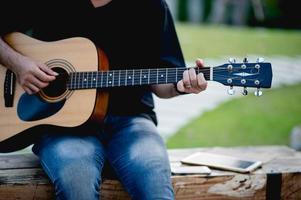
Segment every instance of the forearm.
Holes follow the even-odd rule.
[[[20,61],[21,63],[22,56],[21,54],[17,52],[13,49],[0,37],[0,63],[4,65],[4,66],[13,71],[16,71],[16,67],[19,66]]]
[[[179,95],[179,94],[176,90],[174,84],[161,84],[159,85],[152,85],[151,88],[153,92],[154,93],[160,98],[171,98]]]

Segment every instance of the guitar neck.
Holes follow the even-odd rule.
[[[84,72],[74,72],[69,74],[69,78],[67,84],[67,88],[71,90],[83,89],[102,88],[120,87],[127,86],[134,86],[147,85],[158,84],[175,83],[179,81],[183,78],[183,72],[188,68],[157,68],[155,69],[139,69],[117,70],[104,71]],[[203,73],[206,80],[212,80],[212,67],[205,67],[203,68],[195,68],[196,74]]]

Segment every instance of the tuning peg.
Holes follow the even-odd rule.
[[[257,88],[254,93],[254,95],[258,97],[262,96],[263,92],[259,89],[261,88]]]
[[[234,64],[232,63],[236,63],[236,59],[234,58],[229,58],[228,62],[229,60],[229,63]]]
[[[260,57],[258,58],[257,58],[256,62],[259,63],[260,63],[264,62],[264,58]]]
[[[247,57],[246,56],[243,60],[243,63],[248,63],[249,61]]]
[[[244,96],[248,95],[248,92],[246,87],[245,86],[242,92],[242,93]]]
[[[234,90],[233,86],[229,86],[231,87],[227,90],[227,93],[230,95],[234,95],[235,93],[235,88]]]

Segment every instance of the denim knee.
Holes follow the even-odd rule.
[[[117,174],[125,189],[129,192],[132,199],[142,199],[146,200],[161,199],[174,199],[174,195],[171,180],[170,164],[165,146],[163,140],[158,134],[154,133],[149,129],[141,130],[136,134],[122,134],[121,138],[117,137],[119,141],[114,140],[109,146],[108,158]],[[131,140],[126,140],[127,137],[131,137]],[[126,139],[122,136],[127,136]]]
[[[54,184],[57,199],[86,200],[99,199],[99,191],[101,180],[100,174],[104,161],[104,152],[99,141],[97,141],[96,137],[88,136],[82,137],[67,135],[69,136],[47,136],[34,146],[33,150],[40,158],[42,166],[49,177]]]

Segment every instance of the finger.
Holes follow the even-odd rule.
[[[207,87],[207,81],[206,81],[204,76],[203,73],[199,73],[201,74],[198,74],[197,78],[198,84],[198,86],[201,91],[204,91]]]
[[[182,79],[184,86],[185,89],[190,89],[191,87],[191,85],[189,75],[189,71],[187,70],[186,69],[183,73],[183,79]]]
[[[59,74],[48,67],[44,64],[39,64],[39,66],[38,64],[39,68],[47,74],[52,76],[56,76],[59,75]]]
[[[192,88],[197,88],[198,87],[197,76],[195,71],[196,70],[192,68],[188,70],[189,74],[189,76],[190,82],[192,86]]]
[[[34,75],[40,80],[44,82],[49,82],[54,80],[55,78],[55,76],[49,75],[47,74],[39,68],[37,68],[39,69],[34,71]]]
[[[43,88],[44,88],[50,84],[47,82],[40,81],[40,80],[34,77],[31,81],[30,83],[31,83],[40,89]]]
[[[184,92],[185,90],[184,83],[182,79],[181,82],[180,80],[177,84],[177,87],[180,92]]]
[[[40,89],[34,85],[30,83],[28,83],[27,86],[30,90],[32,93],[32,94],[36,93],[40,91]]]
[[[24,91],[28,94],[30,95],[34,93],[27,87],[23,87]]]
[[[202,59],[197,59],[196,62],[197,67],[201,67],[199,68],[205,67],[204,62]]]

